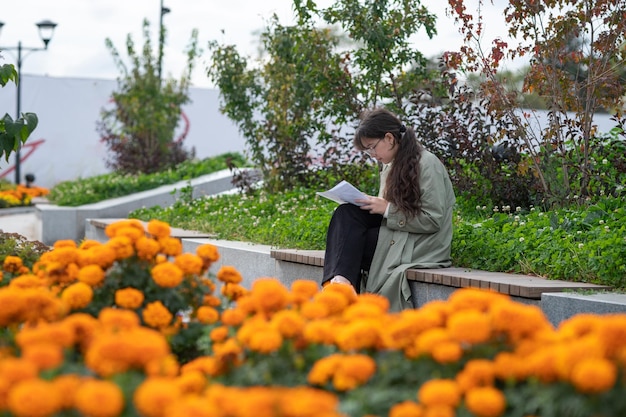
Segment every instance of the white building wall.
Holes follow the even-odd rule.
[[[22,184],[27,173],[35,174],[35,185],[50,188],[62,181],[88,177],[109,172],[105,165],[106,147],[100,141],[96,128],[97,122],[101,119],[100,112],[109,102],[111,95],[117,88],[117,80],[60,78],[22,74],[21,112],[35,112],[39,119],[39,124],[22,149],[20,171]],[[191,102],[183,107],[184,117],[177,130],[177,138],[188,127],[188,132],[184,142],[186,150],[195,147],[197,158],[204,158],[228,152],[244,152],[245,142],[234,123],[219,112],[219,90],[202,88],[191,88],[189,92]],[[0,89],[0,117],[7,113],[14,119],[16,115],[16,86],[12,82]],[[10,156],[8,163],[4,158],[0,158],[0,177],[15,182],[15,155]]]

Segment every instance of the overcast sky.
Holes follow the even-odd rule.
[[[59,77],[116,79],[120,73],[105,45],[105,39],[109,37],[125,59],[125,39],[129,33],[138,47],[143,46],[142,21],[147,18],[151,24],[153,45],[157,45],[161,0],[0,0],[0,20],[5,24],[0,33],[0,48],[17,48],[20,41],[23,48],[38,48],[43,46],[35,23],[44,20],[50,20],[58,24],[48,50],[44,52],[22,52],[22,73]],[[242,55],[255,56],[259,32],[275,12],[282,24],[293,23],[292,0],[163,0],[163,5],[171,10],[162,19],[168,31],[163,67],[163,76],[181,77],[186,61],[184,50],[189,41],[192,29],[199,29],[199,46],[205,50],[208,41],[217,39],[220,43],[235,44]],[[438,16],[437,30],[439,34],[431,41],[422,31],[415,41],[417,49],[432,58],[445,50],[456,49],[461,43],[457,28],[444,12],[447,4],[446,0],[423,0],[422,4]],[[487,24],[494,34],[503,31],[501,7],[492,6],[486,1]],[[204,73],[205,61],[208,54],[204,54],[197,62],[192,82],[195,87],[212,87]],[[16,64],[16,50],[4,50],[0,64],[9,63]],[[329,7],[333,0],[317,0],[318,7]],[[467,4],[476,4],[477,0],[469,0]],[[496,0],[495,4],[507,2]]]

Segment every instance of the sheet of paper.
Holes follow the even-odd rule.
[[[363,193],[347,181],[343,180],[335,186],[329,190],[322,192],[317,192],[317,194],[321,196],[336,202],[340,204],[346,203],[350,203],[359,206],[363,205],[363,203],[357,203],[356,200],[359,199],[366,199],[367,195]]]

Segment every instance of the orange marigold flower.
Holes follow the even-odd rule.
[[[75,374],[62,374],[57,376],[52,380],[52,384],[54,385],[58,392],[64,394],[60,396],[61,404],[62,409],[69,409],[74,407],[74,395],[79,387],[83,382],[83,377],[79,375]]]
[[[341,314],[350,303],[350,298],[340,291],[331,291],[332,288],[341,287],[350,287],[344,284],[330,284],[325,287],[324,290],[316,294],[313,299],[314,302],[324,304],[328,309],[330,315]]]
[[[376,364],[373,358],[368,355],[358,354],[353,355],[347,355],[340,361],[333,377],[333,384],[336,389],[342,391],[353,389],[367,382],[374,374],[376,370]]]
[[[35,364],[25,359],[21,358],[8,357],[0,360],[0,374],[5,381],[12,385],[16,384],[21,381],[33,379],[37,377],[39,370]]]
[[[221,289],[221,294],[226,297],[230,300],[237,301],[241,299],[241,298],[249,293],[246,288],[239,284],[225,283]]]
[[[174,264],[182,270],[185,275],[199,275],[202,273],[203,263],[202,259],[198,256],[194,254],[188,253],[183,253],[174,257]]]
[[[46,283],[46,281],[36,275],[30,274],[25,274],[12,279],[9,283],[9,286],[15,288],[35,288],[44,286]],[[0,272],[0,280],[2,276]]]
[[[206,294],[203,298],[202,304],[206,306],[215,307],[216,307],[220,306],[222,302],[220,298],[216,296],[211,294]]]
[[[449,333],[456,341],[473,344],[483,343],[488,341],[491,336],[491,328],[490,319],[488,315],[477,310],[467,309],[453,313],[448,319],[447,326]]]
[[[436,405],[444,405],[452,407],[456,407],[460,403],[461,397],[460,389],[455,381],[447,379],[433,379],[425,382],[420,388],[417,395],[419,402],[429,407]]]
[[[114,383],[109,381],[92,379],[86,381],[79,386],[75,394],[75,408],[79,411],[81,415],[88,417],[115,417],[121,415],[125,404],[123,392],[119,386]]]
[[[281,282],[274,278],[262,277],[254,281],[250,294],[259,311],[268,312],[273,312],[283,309],[289,303],[289,293],[286,287]]]
[[[147,230],[149,234],[150,234],[158,239],[169,237],[171,233],[171,228],[169,224],[165,222],[155,219],[153,219],[148,222],[147,226]]]
[[[219,260],[220,256],[217,247],[211,244],[205,244],[199,245],[196,249],[196,253],[199,257],[203,259],[205,267],[206,269],[213,263]]]
[[[11,414],[17,417],[47,417],[52,416],[62,409],[61,394],[51,382],[38,379],[30,379],[19,383],[9,391],[7,401],[8,408]]]
[[[173,288],[177,286],[182,282],[183,278],[183,271],[177,266],[169,262],[159,264],[155,265],[151,270],[151,275],[153,279],[159,287],[169,288]]]
[[[294,303],[300,304],[311,299],[316,293],[320,291],[319,285],[316,281],[300,279],[295,281],[291,285],[291,292],[293,299]]]
[[[485,386],[489,386],[493,385],[495,378],[495,367],[494,363],[486,359],[474,359],[467,362],[463,370],[456,374],[456,380],[462,392],[466,392],[470,389]]]
[[[144,230],[135,227],[129,226],[131,227],[122,227],[118,229],[116,233],[116,237],[121,237],[123,236],[129,238],[131,242],[135,242],[139,239],[146,236]]]
[[[433,349],[439,344],[452,341],[452,337],[447,330],[440,328],[433,328],[423,332],[416,338],[415,343],[415,348],[418,355],[423,353],[432,354]]]
[[[337,396],[332,393],[323,390],[306,387],[294,387],[278,393],[278,397],[280,402],[280,415],[309,417],[318,416],[339,416],[338,410],[339,402]]]
[[[199,322],[205,324],[211,324],[217,322],[219,318],[219,312],[215,308],[206,306],[202,306],[198,308],[196,315]]]
[[[114,249],[104,244],[99,244],[101,245],[92,246],[84,250],[78,251],[79,255],[78,263],[82,266],[93,264],[95,264],[106,270],[108,268],[116,261],[116,253]]]
[[[181,373],[183,374],[188,372],[192,372],[196,370],[200,371],[206,375],[211,376],[216,376],[220,374],[221,370],[221,361],[215,357],[205,356],[201,356],[190,361],[185,364],[181,367]]]
[[[493,303],[490,313],[493,329],[508,334],[512,341],[516,342],[522,339],[541,332],[547,329],[552,329],[552,326],[540,308],[534,305],[526,305],[508,300]]]
[[[83,239],[78,246],[79,249],[85,250],[95,246],[99,246],[103,244],[97,240],[91,239]]]
[[[161,247],[161,252],[166,255],[171,256],[176,256],[182,253],[182,245],[181,241],[177,238],[171,237],[165,237],[157,239]]]
[[[143,320],[147,325],[151,327],[160,329],[165,327],[171,324],[173,317],[172,313],[164,306],[160,300],[147,304],[142,313]]]
[[[62,292],[61,297],[64,302],[68,305],[70,309],[75,310],[81,309],[87,306],[92,301],[93,297],[93,292],[92,288],[88,285],[82,282],[78,282],[69,286]]]
[[[312,302],[308,301],[303,303],[301,307],[301,313],[305,318],[309,320],[313,320],[325,318],[330,315],[330,308],[326,304],[319,302]]]
[[[274,314],[271,320],[271,324],[286,338],[294,338],[302,334],[305,326],[305,320],[297,311],[291,310],[282,310]]]
[[[371,320],[356,320],[340,328],[335,337],[337,346],[343,351],[352,351],[376,347],[380,340],[379,327],[375,321]]]
[[[616,384],[618,372],[615,363],[603,358],[586,358],[575,364],[571,374],[571,381],[578,391],[589,394],[596,394],[610,390]]]
[[[270,328],[266,328],[261,332],[256,332],[251,335],[249,339],[247,344],[250,349],[261,353],[268,354],[277,351],[283,343],[283,338],[281,334],[276,329]]]
[[[220,268],[217,273],[216,276],[219,281],[226,283],[230,283],[237,284],[242,281],[242,276],[240,272],[236,268],[232,266],[225,265]]]
[[[123,308],[130,309],[137,309],[142,305],[145,298],[143,292],[137,289],[131,287],[127,287],[129,288],[120,289],[115,292],[115,304]]]
[[[328,344],[334,344],[335,338],[335,328],[336,324],[332,321],[327,319],[319,319],[307,323],[303,332],[304,337],[309,343]]]
[[[178,387],[179,391],[184,394],[198,394],[206,387],[207,383],[207,379],[205,375],[199,370],[193,371],[188,371],[182,374],[174,380],[174,384]]]
[[[161,247],[159,243],[154,239],[144,236],[136,240],[135,245],[137,256],[141,259],[148,260],[152,260],[159,252]]]
[[[403,401],[392,406],[389,412],[389,417],[424,417],[424,408],[423,406],[412,401]]]
[[[63,239],[65,240],[58,240],[53,244],[53,248],[77,248],[77,245],[75,241],[67,239]]]
[[[212,342],[217,343],[223,342],[227,339],[229,335],[229,331],[228,327],[224,326],[218,326],[220,327],[216,327],[211,330],[209,335]]]
[[[503,393],[499,390],[493,387],[478,387],[470,389],[466,394],[465,399],[465,404],[470,411],[478,417],[499,417],[504,413],[506,406],[506,399]]]
[[[125,236],[114,236],[110,240],[104,244],[113,250],[117,259],[125,259],[130,257],[134,254],[134,250],[133,243],[129,237]]]
[[[237,326],[241,324],[246,318],[246,314],[241,310],[237,308],[229,309],[222,312],[222,324],[229,326]]]
[[[4,271],[11,273],[15,273],[19,271],[22,267],[23,266],[23,262],[21,258],[17,256],[7,255],[3,263],[3,267]]]
[[[127,310],[122,310],[110,307],[102,309],[97,317],[104,327],[114,329],[128,329],[137,327],[141,324],[138,316],[135,312]]]
[[[150,361],[148,361],[144,368],[144,370],[147,376],[156,376],[173,377],[178,375],[180,370],[180,365],[175,355],[170,354],[170,355],[158,357]]]
[[[220,409],[214,404],[205,398],[198,396],[184,396],[174,402],[165,410],[165,414],[169,417],[188,417],[192,416],[197,417],[221,417],[224,415]]]
[[[165,378],[154,377],[145,380],[135,391],[133,397],[134,404],[140,414],[146,417],[162,417],[166,408],[181,397],[181,394],[176,386],[170,380]]]
[[[340,354],[331,354],[316,361],[313,365],[307,376],[308,384],[324,386],[332,378],[337,368],[343,359],[344,356]]]
[[[93,287],[101,283],[105,278],[105,272],[99,265],[93,264],[91,265],[87,265],[81,268],[78,272],[78,280],[87,284]]]
[[[131,227],[135,228],[143,232],[144,232],[144,227],[142,222],[137,219],[123,219],[110,224],[105,227],[105,233],[109,238],[113,238],[117,236],[119,230],[124,228]]]
[[[63,346],[49,342],[47,343],[39,343],[26,345],[22,349],[22,357],[27,360],[33,363],[41,370],[46,370],[55,368],[61,365],[64,361]]]
[[[33,326],[23,326],[15,337],[15,341],[21,349],[25,349],[28,345],[45,344],[52,343],[61,347],[66,348],[73,346],[76,341],[74,330],[71,324],[67,323],[67,318],[61,322],[48,323],[42,321]]]
[[[444,364],[453,363],[458,361],[462,358],[463,354],[463,350],[460,344],[457,342],[449,341],[451,342],[444,342],[433,347],[432,352],[431,352],[433,359],[439,363]]]

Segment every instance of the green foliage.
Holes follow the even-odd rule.
[[[134,175],[128,174],[112,173],[71,181],[64,181],[53,187],[47,197],[50,202],[63,206],[78,206],[97,202],[155,188],[167,184],[171,184],[205,175],[232,167],[242,167],[248,164],[242,155],[237,153],[226,153],[221,155],[197,161],[185,161],[172,168],[151,174],[138,174]]]
[[[38,118],[36,114],[28,112],[20,115],[14,120],[7,112],[0,120],[0,158],[3,154],[7,163],[11,153],[17,150],[21,145],[25,143],[30,135],[38,125]],[[18,82],[18,75],[13,65],[9,64],[0,65],[0,86],[3,87],[10,81]]]
[[[458,194],[455,214],[452,259],[455,266],[502,272],[513,272],[545,276],[549,278],[596,283],[622,289],[626,288],[626,214],[623,188],[622,193],[599,198],[594,201],[571,202],[569,208],[547,211],[532,207],[528,210],[513,206],[494,206],[485,196]],[[260,189],[251,194],[231,194],[201,198],[190,201],[182,199],[169,208],[155,207],[136,210],[129,215],[142,220],[159,219],[176,227],[215,234],[219,239],[254,242],[278,247],[323,250],[329,221],[336,204],[314,194],[322,188],[313,189],[300,187],[287,191],[272,193]],[[373,181],[369,187],[362,188],[366,193],[375,194],[378,185]]]
[[[250,68],[247,59],[239,55],[234,47],[211,42],[212,63],[208,70],[209,77],[218,86],[223,102],[221,110],[236,123],[246,140],[253,160],[263,173],[265,187],[274,191],[301,185],[310,187],[308,171],[311,166],[321,166],[339,175],[344,164],[351,162],[364,162],[366,157],[352,152],[351,143],[342,130],[356,122],[363,109],[386,101],[397,108],[412,95],[414,86],[428,80],[432,73],[425,70],[425,61],[421,54],[409,46],[408,39],[424,27],[429,36],[434,35],[434,18],[415,0],[390,0],[363,3],[356,0],[347,0],[325,10],[318,10],[313,2],[293,2],[299,18],[297,25],[285,27],[274,18],[261,35],[265,56],[258,68]],[[321,29],[314,26],[315,19],[342,29],[351,40],[347,43],[329,28]]]
[[[508,207],[494,207],[490,213],[486,207],[476,207],[474,212],[468,211],[458,216],[454,226],[453,255],[455,265],[486,270],[535,274],[551,278],[579,282],[588,282],[626,289],[626,212],[624,208],[625,196],[602,198],[593,203],[545,212],[534,208],[527,212]]]
[[[169,79],[165,81],[160,78],[160,60],[154,57],[150,39],[149,24],[146,19],[143,24],[144,44],[140,55],[130,35],[127,36],[126,51],[133,67],[129,71],[109,38],[105,42],[122,74],[118,79],[119,91],[113,93],[113,107],[101,110],[102,119],[97,126],[99,132],[110,153],[106,162],[108,167],[118,172],[132,174],[157,172],[171,167],[192,157],[195,152],[183,149],[182,138],[174,139],[175,130],[180,120],[182,106],[190,101],[188,91],[195,60],[199,54],[197,30],[193,30],[187,50],[187,66],[180,80]]]

